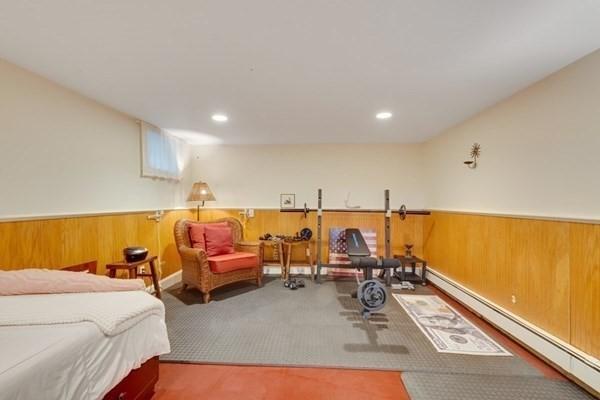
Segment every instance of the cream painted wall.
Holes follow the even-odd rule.
[[[391,190],[391,206],[397,208],[404,203],[410,208],[420,208],[424,206],[421,149],[420,145],[245,145],[195,146],[192,151],[192,169],[193,179],[208,182],[218,201],[205,204],[210,207],[236,207],[279,208],[280,193],[296,193],[296,207],[302,207],[305,201],[312,209],[317,206],[317,189],[321,187],[324,191],[324,206],[330,208],[343,208],[347,193],[351,191],[350,204],[357,204],[365,208],[384,208],[383,190]]]
[[[426,206],[433,209],[486,212],[587,219],[600,219],[600,54],[599,50],[440,135],[424,144],[426,191]],[[472,142],[479,142],[483,150],[477,170],[469,170],[462,162],[467,159]]]
[[[87,213],[173,208],[185,205],[184,197],[187,193],[189,182],[177,183],[140,177],[140,152],[139,127],[134,118],[106,107],[11,64],[0,60],[0,218],[21,217],[60,214]]]
[[[106,107],[6,62],[0,62],[0,218],[57,214],[87,213],[182,207],[192,180],[207,180],[219,200],[207,206],[278,208],[280,193],[295,193],[297,207],[306,202],[312,207],[316,206],[316,189],[325,189],[325,207],[343,207],[347,193],[351,191],[351,204],[359,204],[364,208],[381,208],[383,203],[382,193],[385,188],[391,189],[393,208],[405,203],[409,207],[592,219],[600,219],[600,93],[600,50],[423,144],[405,145],[295,145],[194,146],[192,160],[182,184],[140,178],[139,129],[133,118]],[[482,157],[477,170],[469,170],[463,164],[474,141],[482,144]]]

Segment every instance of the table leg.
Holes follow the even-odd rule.
[[[405,280],[405,275],[406,271],[405,270],[405,265],[404,261],[401,261],[401,282],[404,282]]]
[[[422,285],[425,286],[426,284],[426,280],[427,266],[427,262],[423,262],[422,267]]]
[[[151,275],[153,284],[154,285],[155,293],[157,298],[161,299],[161,290],[156,271],[155,264],[154,260],[151,260],[149,264],[150,264]]]
[[[278,256],[281,268],[281,279],[284,280],[286,279],[285,273],[286,265],[285,267],[286,261],[284,255],[283,249],[283,245],[280,240],[276,244],[277,248]]]
[[[290,278],[290,271],[292,252],[292,246],[290,243],[286,243],[286,275],[286,280]]]
[[[137,279],[137,267],[131,267],[128,269],[129,279]]]
[[[314,282],[315,276],[315,268],[312,256],[311,247],[310,242],[307,242],[306,246],[306,251],[309,264],[311,272],[311,280],[313,280]]]
[[[111,278],[116,278],[116,268],[109,268],[108,271],[108,276]]]

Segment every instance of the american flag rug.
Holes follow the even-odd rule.
[[[329,233],[329,264],[350,264],[350,261],[347,255],[347,245],[345,232],[346,228],[330,228]],[[362,234],[373,257],[377,257],[377,244],[376,231],[372,229],[360,229],[361,234]],[[337,268],[329,268],[327,272],[329,276],[335,277],[354,276],[357,272],[357,270]]]

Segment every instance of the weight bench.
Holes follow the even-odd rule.
[[[394,258],[379,258],[371,257],[371,253],[362,234],[359,229],[353,228],[349,228],[344,232],[346,233],[347,253],[353,268],[361,269],[364,271],[365,279],[373,279],[373,269],[390,269],[399,268],[401,265],[400,261]]]
[[[350,228],[345,231],[346,235],[347,253],[350,260],[350,267],[363,270],[364,282],[360,283],[356,293],[356,297],[363,308],[362,312],[363,318],[367,319],[372,313],[379,310],[384,307],[387,297],[387,293],[385,287],[378,281],[373,278],[373,269],[392,269],[399,268],[401,264],[399,260],[392,258],[379,258],[371,257],[371,253],[359,229],[354,228]]]

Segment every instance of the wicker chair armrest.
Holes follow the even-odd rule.
[[[235,251],[252,253],[256,254],[259,258],[259,264],[261,267],[263,263],[264,247],[264,243],[260,242],[241,241],[234,244]]]
[[[242,242],[236,242],[234,246],[236,251],[254,253],[258,255],[261,255],[263,251],[264,245],[262,242],[240,241]]]
[[[178,249],[182,263],[182,278],[184,282],[195,282],[201,290],[206,290],[209,280],[210,270],[206,251],[202,249],[192,248],[182,245]]]
[[[207,254],[205,250],[196,248],[192,248],[184,246],[180,246],[178,250],[183,263],[195,262],[201,265],[208,265],[207,258]]]

